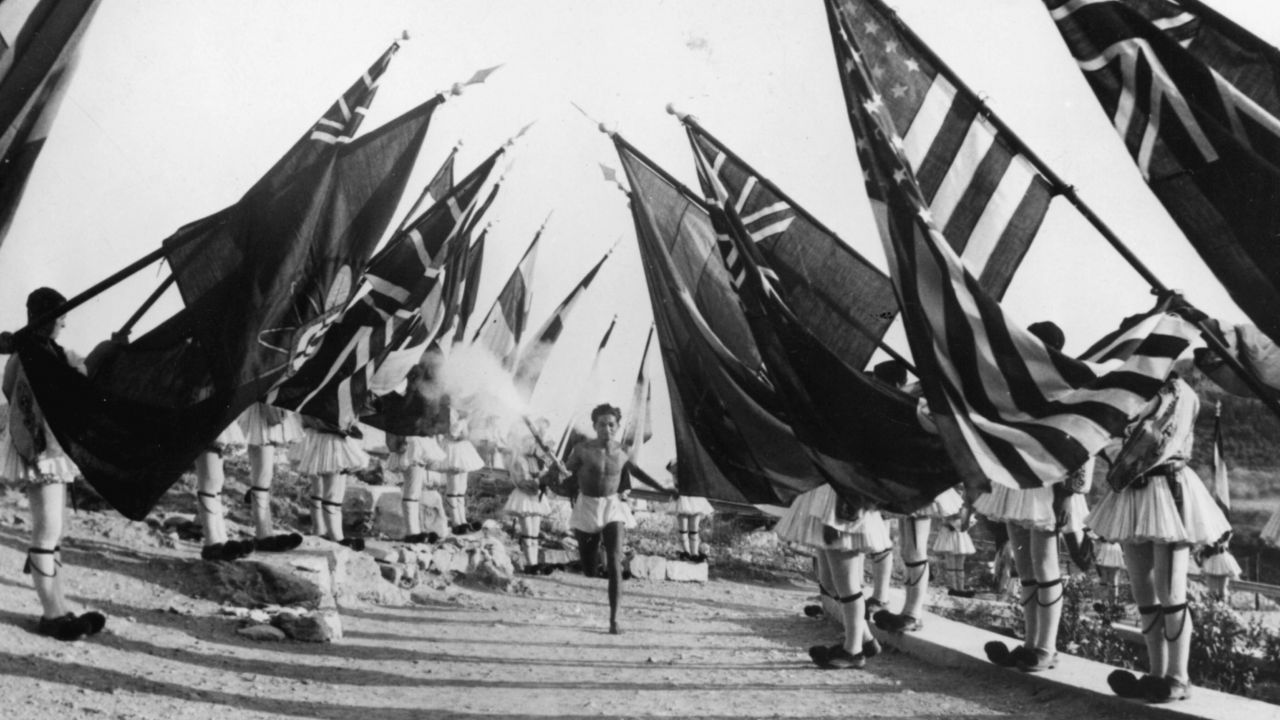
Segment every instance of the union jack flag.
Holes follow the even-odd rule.
[[[440,328],[443,317],[443,267],[472,211],[479,191],[503,151],[499,149],[410,226],[397,235],[370,261],[363,278],[364,293],[359,295],[324,336],[316,353],[292,376],[269,393],[267,403],[317,418],[343,429],[351,427],[368,408],[369,395],[375,388],[386,392],[398,385]]]
[[[1150,187],[1242,310],[1272,339],[1280,340],[1280,233],[1280,61],[1275,50],[1199,3],[1175,3],[1150,0],[1045,0],[1049,12],[1099,101]],[[1182,5],[1195,6],[1196,14],[1184,13]]]

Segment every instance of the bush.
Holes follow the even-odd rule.
[[[1275,669],[1280,658],[1280,634],[1267,628],[1258,621],[1244,622],[1239,614],[1220,601],[1193,601],[1189,603],[1195,626],[1190,658],[1189,673],[1194,684],[1240,695],[1250,695],[1264,667]]]
[[[1058,639],[1060,648],[1069,653],[1119,667],[1134,669],[1145,655],[1143,648],[1127,642],[1111,624],[1124,617],[1124,606],[1099,599],[1095,592],[1097,587],[1090,575],[1072,575],[1063,577],[1063,608]]]

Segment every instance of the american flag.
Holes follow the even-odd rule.
[[[575,285],[533,336],[533,340],[521,351],[515,369],[515,386],[526,400],[532,396],[535,387],[550,354],[562,331],[569,316],[612,252],[612,250],[593,266],[579,283]]]
[[[789,299],[790,306],[829,349],[838,354],[852,367],[862,369],[876,349],[877,343],[897,315],[897,307],[889,277],[861,256],[687,115],[683,120],[695,152],[709,159],[710,170],[700,167],[700,172],[712,174],[727,194],[725,206],[733,209]],[[738,273],[739,260],[730,257],[731,272]]]
[[[1280,66],[1275,50],[1197,3],[1199,18],[1180,11],[1180,7],[1168,2],[1044,0],[1052,18],[1103,109],[1153,191],[1242,310],[1271,338],[1280,340],[1280,243]]]
[[[1045,345],[1012,318],[980,284],[944,238],[904,152],[906,145],[881,94],[874,89],[874,73],[848,33],[848,20],[830,13],[831,28],[838,61],[846,71],[849,111],[867,188],[903,311],[906,330],[930,408],[950,458],[967,484],[979,489],[993,482],[1012,487],[1036,487],[1058,482],[1084,463],[1112,439],[1123,435],[1126,425],[1146,408],[1197,331],[1177,315],[1159,313],[1112,340],[1111,346],[1126,345],[1130,335],[1147,334],[1148,342],[1134,343],[1132,354],[1101,365],[1075,360]]]
[[[472,339],[472,344],[485,348],[509,370],[514,364],[517,350],[522,338],[532,297],[532,275],[536,260],[538,245],[546,225],[545,221],[535,235],[529,246],[516,265]]]
[[[269,404],[295,410],[345,429],[353,425],[366,408],[369,393],[376,389],[386,392],[398,385],[440,328],[444,313],[442,307],[443,267],[474,207],[480,190],[502,152],[500,148],[409,227],[400,232],[370,261],[363,278],[364,292],[353,302],[325,335],[315,355],[294,375],[267,395]]]
[[[999,300],[1042,223],[1052,196],[1050,184],[997,128],[982,113],[983,103],[945,70],[926,46],[905,29],[881,0],[826,0],[864,60],[873,86],[880,90],[886,114],[903,140],[903,152],[939,229],[988,292]],[[846,63],[838,68],[842,78],[853,71]]]

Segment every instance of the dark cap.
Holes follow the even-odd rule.
[[[60,292],[48,287],[41,287],[31,292],[27,297],[26,304],[28,323],[34,322],[54,311],[66,303],[66,299]]]
[[[1050,347],[1056,350],[1061,350],[1065,344],[1065,336],[1062,330],[1054,323],[1050,321],[1041,321],[1028,326],[1028,331]]]

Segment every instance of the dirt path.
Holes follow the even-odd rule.
[[[603,581],[559,574],[529,579],[530,596],[473,592],[463,605],[376,607],[342,614],[346,638],[339,644],[256,643],[234,635],[234,619],[218,616],[216,603],[196,597],[203,567],[190,544],[164,549],[144,527],[110,515],[84,514],[74,517],[64,556],[75,602],[104,610],[110,617],[107,631],[93,639],[65,645],[33,634],[36,599],[20,569],[27,528],[14,524],[21,511],[0,512],[0,719],[49,720],[56,718],[233,718],[302,717],[406,720],[425,717],[600,717],[665,716],[691,718],[799,717],[962,717],[1120,718],[1126,716],[1107,705],[1033,690],[1002,672],[975,674],[937,668],[891,651],[873,660],[864,671],[818,671],[804,653],[809,644],[835,641],[835,626],[801,615],[809,588],[714,581],[705,585],[629,582],[625,589],[624,635],[609,636]]]

